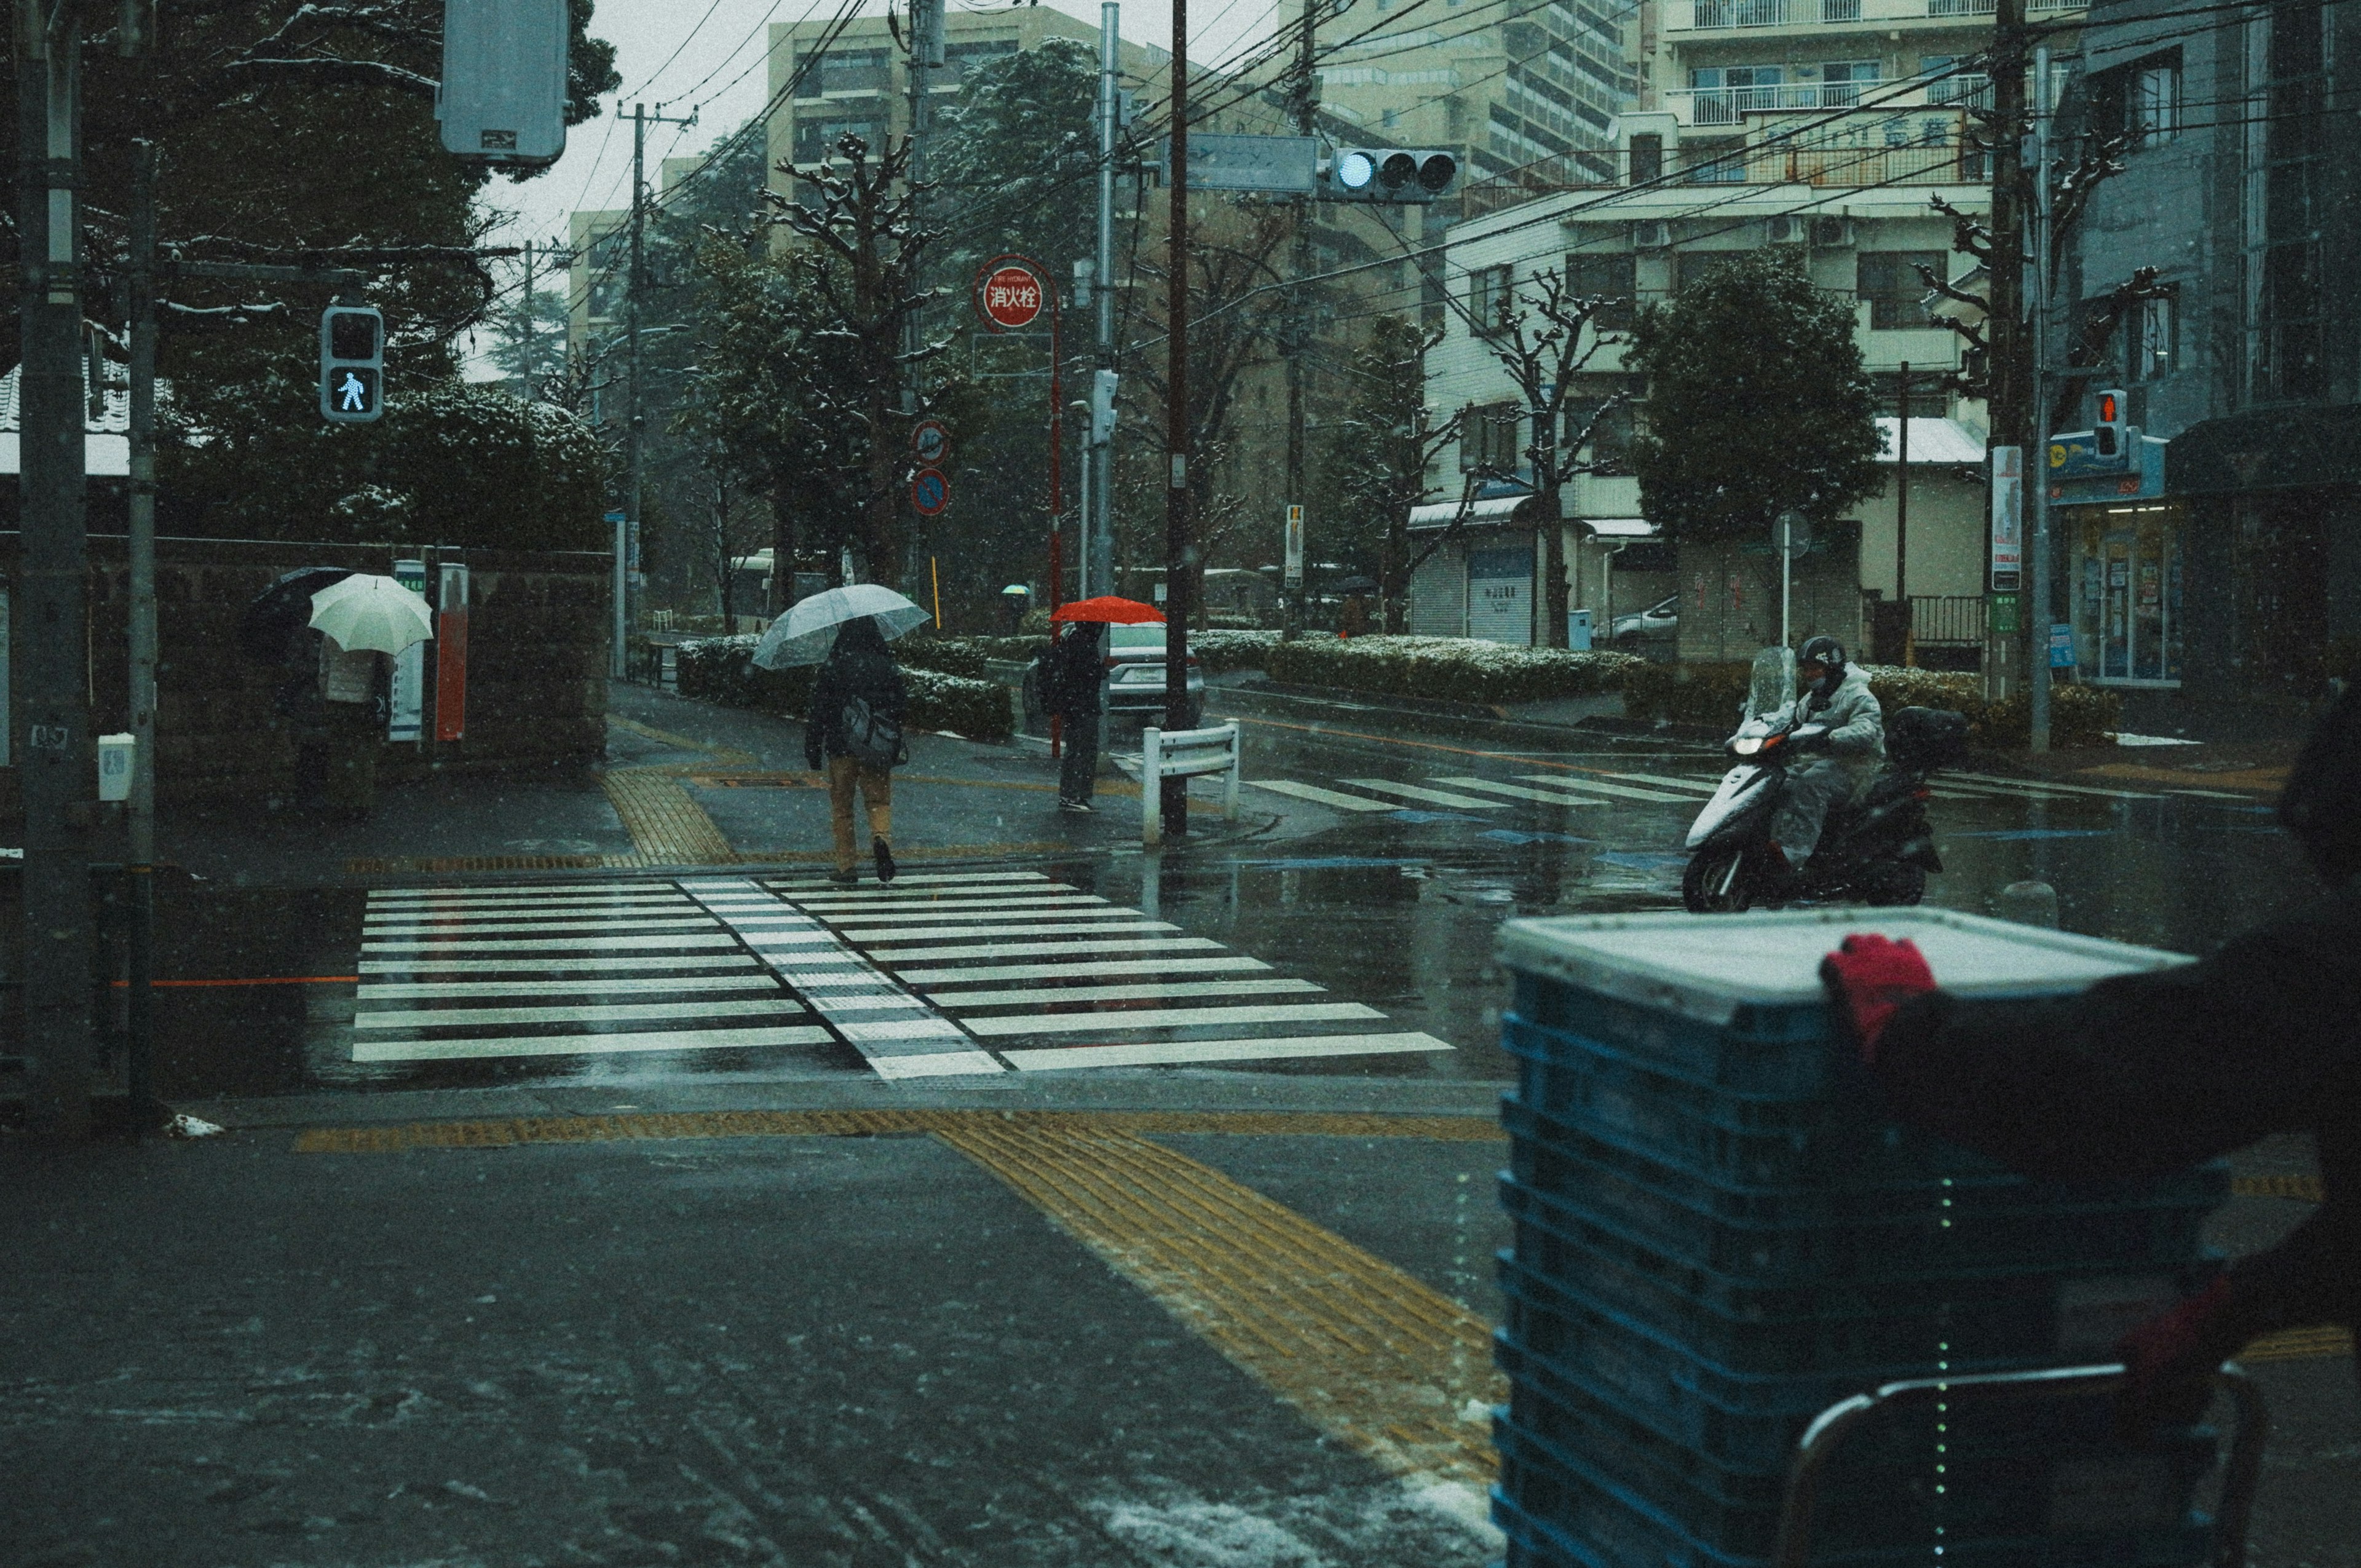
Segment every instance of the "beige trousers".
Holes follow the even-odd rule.
[[[857,784],[866,813],[871,837],[890,841],[892,780],[891,769],[863,765],[849,755],[829,758],[827,763],[836,869],[840,874],[854,871],[857,854],[854,824],[854,791]]]

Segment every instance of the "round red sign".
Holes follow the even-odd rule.
[[[985,315],[997,325],[1010,330],[1027,326],[1040,313],[1044,302],[1041,282],[1032,271],[1019,266],[1005,266],[993,272],[983,282],[979,299]]]

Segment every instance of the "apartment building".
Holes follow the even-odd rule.
[[[1472,422],[1460,468],[1510,463],[1531,437],[1516,421],[1513,388],[1475,323],[1474,302],[1560,267],[1586,291],[1643,302],[1664,298],[1722,254],[1770,246],[1791,248],[1819,287],[1851,300],[1862,354],[1880,390],[1894,477],[1855,517],[1831,520],[1803,565],[1816,629],[1864,643],[1863,598],[1910,598],[1926,662],[1970,663],[1983,640],[1983,408],[1941,389],[1962,362],[1960,338],[1929,323],[1920,265],[1972,292],[1983,282],[1971,259],[1950,250],[1950,224],[1929,206],[1933,196],[1971,214],[1989,209],[1991,161],[1969,138],[1968,110],[1990,93],[1989,80],[1960,67],[1991,38],[1991,0],[1653,0],[1641,12],[1641,102],[1615,118],[1612,180],[1566,180],[1543,194],[1507,179],[1471,192],[1472,215],[1451,234],[1444,280],[1454,300],[1445,339],[1429,358],[1430,394],[1439,414],[1477,407],[1504,417]],[[1587,475],[1563,495],[1574,604],[1598,609],[1610,559],[1646,561],[1658,574],[1617,592],[1617,615],[1656,588],[1681,598],[1683,656],[1719,657],[1747,641],[1776,638],[1776,584],[1765,593],[1759,562],[1726,562],[1693,548],[1675,565],[1640,511],[1636,479]],[[1516,483],[1498,483],[1488,499],[1501,520],[1484,536],[1436,554],[1414,590],[1413,617],[1426,630],[1466,634],[1468,604],[1483,602],[1468,563],[1500,579],[1532,570],[1533,521]],[[1613,393],[1637,394],[1611,345],[1597,356],[1585,410]],[[1911,420],[1907,481],[1899,467],[1903,418]],[[1458,473],[1434,475],[1439,491],[1458,495]],[[1455,509],[1443,505],[1421,521],[1440,528]],[[1627,440],[1630,426],[1620,417],[1606,440]]]

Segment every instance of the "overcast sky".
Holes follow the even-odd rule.
[[[600,116],[569,129],[566,153],[550,171],[520,185],[496,180],[484,193],[488,206],[517,214],[500,239],[508,242],[563,240],[570,211],[627,206],[631,161],[630,106],[663,103],[667,116],[696,111],[699,122],[690,130],[649,128],[647,174],[653,185],[664,157],[700,152],[763,108],[769,90],[763,54],[770,25],[834,16],[838,0],[599,0],[590,31],[615,43],[622,88],[604,100]],[[1281,0],[1198,0],[1192,8],[1191,58],[1217,61],[1268,33]],[[1170,45],[1170,0],[1125,0],[1122,32],[1134,41]],[[1096,25],[1096,0],[1053,0],[1056,8]],[[980,14],[1005,7],[950,1],[956,9]],[[864,0],[862,15],[883,15],[881,0]]]

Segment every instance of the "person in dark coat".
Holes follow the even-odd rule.
[[[1090,814],[1097,767],[1098,729],[1102,707],[1104,623],[1071,621],[1044,656],[1042,686],[1045,703],[1050,712],[1062,719],[1063,755],[1060,784],[1060,806],[1064,812]]]
[[[880,883],[891,883],[897,869],[891,850],[892,764],[855,757],[845,735],[846,708],[855,698],[864,700],[876,717],[888,722],[898,738],[907,712],[907,686],[873,618],[862,617],[840,625],[829,654],[818,670],[807,712],[804,750],[810,768],[826,768],[830,802],[835,881],[848,884],[857,880],[853,795],[857,785],[867,817],[876,872]]]
[[[1900,1119],[2045,1180],[2148,1178],[2227,1153],[2274,1133],[2309,1132],[2315,1140],[2323,1191],[2322,1206],[2279,1245],[2235,1261],[2197,1295],[2138,1329],[2118,1347],[2131,1374],[2120,1409],[2127,1431],[2196,1420],[2209,1394],[2212,1371],[2253,1339],[2293,1327],[2361,1324],[2361,824],[2353,808],[2355,778],[2361,777],[2361,693],[2346,693],[2315,731],[2290,776],[2279,815],[2330,888],[2192,964],[2103,981],[2076,997],[2036,1003],[1975,1002],[1943,992],[1914,943],[1856,934],[1823,964],[1839,1024],[1849,1028]]]

